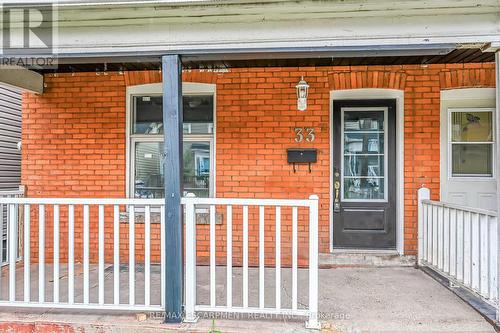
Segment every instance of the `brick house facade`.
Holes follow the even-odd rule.
[[[330,102],[330,92],[348,89],[371,88],[400,90],[404,92],[404,255],[415,255],[417,248],[417,189],[423,184],[430,188],[434,198],[438,200],[440,183],[440,92],[447,89],[495,86],[494,63],[417,65],[232,68],[226,71],[184,70],[183,82],[211,83],[216,85],[216,197],[267,198],[305,198],[314,193],[320,197],[319,228],[320,252],[327,253],[331,242],[330,225]],[[92,197],[103,198],[126,197],[126,87],[161,82],[161,73],[157,71],[126,71],[122,72],[90,72],[45,74],[46,89],[43,95],[25,94],[23,99],[22,180],[28,197]],[[286,149],[290,147],[313,147],[318,149],[318,162],[313,165],[311,173],[302,166],[294,173],[286,158]],[[296,83],[302,75],[310,85],[307,112],[296,111]],[[316,141],[299,143],[294,142],[294,127],[313,127],[316,131]],[[198,244],[199,255],[207,254],[208,240],[208,226],[198,225]],[[152,256],[159,259],[159,226],[153,226]],[[250,229],[250,252],[258,252],[257,230]],[[33,261],[37,256],[36,223],[32,225],[32,236]],[[91,256],[96,259],[98,235],[91,235]],[[225,251],[221,232],[217,250]],[[67,241],[61,237],[62,258]],[[108,224],[110,229],[106,239],[112,240],[112,224]],[[290,238],[282,240],[285,248],[290,246]],[[235,258],[242,254],[235,243]],[[307,243],[307,237],[299,236],[299,243]],[[299,252],[299,259],[305,259],[308,253]],[[74,239],[81,241],[81,233],[77,232]],[[286,263],[289,253],[285,249],[283,253]],[[49,244],[46,254],[50,259],[51,248]],[[135,233],[144,232],[138,224]],[[301,225],[299,230],[306,232],[307,226]],[[266,248],[273,249],[271,238]],[[124,225],[122,237],[126,237],[126,229]],[[128,255],[124,246],[122,256]],[[224,228],[224,222],[216,228]],[[61,231],[65,228],[61,221]],[[65,213],[61,212],[63,222]]]

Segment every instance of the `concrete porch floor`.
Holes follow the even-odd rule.
[[[325,332],[495,332],[492,326],[459,298],[421,271],[410,267],[372,268],[336,268],[320,270],[320,289],[319,308]],[[306,332],[303,318],[266,318],[242,315],[237,319],[212,319],[203,314],[197,324],[166,325],[150,314],[146,314],[147,320],[138,321],[135,313],[50,309],[0,308],[0,332],[15,332],[35,327],[46,332],[58,331],[71,332],[162,332],[170,331],[209,332],[214,328],[220,332]],[[208,281],[208,267],[198,267],[198,297],[201,303],[207,303],[209,294]],[[250,269],[250,305],[255,305],[258,297],[258,269]],[[234,305],[238,305],[241,299],[241,269],[234,269],[233,282]],[[274,303],[274,269],[266,269],[266,281],[270,284],[266,292],[266,305]],[[224,305],[225,295],[225,267],[217,269],[217,280],[222,283],[217,288],[217,301]],[[291,295],[289,291],[291,277],[290,270],[283,269],[283,284],[282,297],[284,305],[289,304]],[[299,272],[299,303],[307,303],[307,271]],[[159,293],[159,268],[155,265],[152,269],[152,300],[157,300]],[[123,294],[121,298],[125,303],[128,298],[126,291],[128,274],[122,270],[121,281]],[[52,267],[47,264],[47,300],[50,300]],[[106,274],[106,294],[111,298],[113,274]],[[6,271],[4,267],[0,288],[2,299],[6,297]],[[139,265],[136,289],[139,302],[143,283]],[[18,270],[18,295],[22,295],[22,270]],[[65,280],[61,277],[61,300],[65,299]],[[92,265],[91,280],[96,278],[97,270]],[[97,292],[97,286],[92,284],[91,296]],[[33,283],[32,292],[36,300],[37,290]],[[35,265],[32,275],[32,280],[37,278]],[[56,323],[58,327],[50,329],[50,323]]]

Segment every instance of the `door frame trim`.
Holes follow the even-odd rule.
[[[400,255],[404,255],[404,90],[371,88],[358,89],[336,90],[330,91],[329,106],[329,126],[330,179],[330,189],[329,197],[330,201],[329,210],[329,229],[330,233],[329,242],[330,252],[334,253],[333,242],[333,211],[331,203],[333,202],[333,174],[330,169],[333,164],[333,100],[357,100],[380,99],[396,99],[396,250]]]

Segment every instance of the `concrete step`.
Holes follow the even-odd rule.
[[[352,267],[406,267],[415,265],[415,256],[402,256],[395,251],[355,250],[334,250],[334,253],[321,253],[319,259],[319,264],[321,268]]]

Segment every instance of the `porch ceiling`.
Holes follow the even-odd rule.
[[[284,67],[327,66],[348,66],[381,65],[426,64],[463,63],[495,62],[494,52],[484,52],[479,48],[463,48],[437,54],[411,55],[386,55],[382,54],[369,56],[341,56],[329,57],[311,52],[309,57],[291,58],[280,56],[274,57],[270,56],[252,59],[225,59],[221,55],[220,60],[204,59],[199,60],[192,55],[183,59],[184,68],[230,68],[253,67]],[[137,57],[129,57],[120,61],[111,57],[107,58],[61,59],[57,69],[38,69],[40,73],[67,72],[119,71],[136,70],[161,70],[161,61],[159,56]]]

